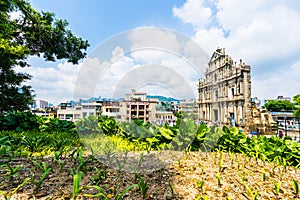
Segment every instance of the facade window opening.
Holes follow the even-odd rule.
[[[215,96],[214,94],[215,100],[216,102],[218,99],[218,90],[215,90]]]

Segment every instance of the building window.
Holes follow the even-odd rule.
[[[75,114],[75,119],[79,119],[80,118],[80,114]]]
[[[139,105],[139,110],[144,110],[144,105]]]
[[[238,83],[237,92],[239,95],[241,92],[240,87],[240,83]]]
[[[88,116],[87,115],[87,112],[83,112],[82,115],[84,117]]]
[[[217,101],[218,99],[218,90],[215,90],[214,95],[214,100]]]
[[[73,118],[73,114],[66,114],[66,119],[72,119]]]

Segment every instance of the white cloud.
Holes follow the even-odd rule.
[[[254,96],[263,96],[268,99],[274,99],[278,97],[276,96],[282,95],[286,97],[292,97],[297,94],[300,94],[300,87],[299,89],[300,81],[299,77],[300,71],[300,59],[299,61],[295,63],[290,67],[282,69],[276,70],[269,70],[271,71],[267,75],[255,77],[253,79],[253,86]]]
[[[264,0],[258,1],[246,0],[242,1],[238,0],[216,0],[213,5],[210,1],[193,1],[187,0],[185,4],[179,8],[173,9],[173,14],[179,18],[185,23],[190,23],[196,29],[193,39],[201,45],[210,55],[218,47],[225,47],[228,54],[236,60],[241,58],[248,64],[252,65],[252,72],[259,71],[259,73],[254,73],[253,80],[253,84],[254,94],[258,94],[263,98],[266,96],[276,96],[285,91],[291,95],[295,95],[298,91],[294,88],[284,88],[286,85],[281,86],[273,73],[278,74],[286,72],[286,77],[291,72],[287,72],[290,67],[285,63],[290,63],[291,60],[300,59],[300,37],[298,37],[300,30],[300,5],[295,3],[297,1],[284,1]],[[207,14],[205,18],[199,15],[191,13],[200,13],[209,8],[213,11],[211,15]],[[296,82],[300,80],[300,77],[294,77]],[[206,24],[200,20],[205,19],[208,24]],[[277,89],[273,88],[275,84]],[[264,81],[260,81],[261,77]]]
[[[60,64],[56,67],[40,67],[34,66],[30,68],[17,70],[29,72],[33,77],[29,84],[33,86],[38,98],[45,99],[55,103],[72,99],[76,88],[75,96],[87,97],[92,96],[112,97],[121,87],[124,93],[129,92],[132,87],[148,90],[153,94],[156,90],[158,94],[165,91],[169,96],[171,90],[176,91],[184,90],[177,80],[184,80],[197,94],[197,80],[201,77],[207,62],[207,57],[218,47],[224,47],[230,56],[235,60],[242,58],[246,64],[250,64],[252,68],[253,95],[263,98],[274,98],[279,95],[292,96],[300,92],[298,88],[300,80],[300,61],[290,66],[286,64],[296,60],[300,60],[300,5],[297,1],[289,0],[285,1],[263,0],[258,1],[246,0],[187,0],[181,7],[173,7],[172,11],[175,18],[192,25],[195,31],[192,39],[200,45],[195,45],[192,40],[187,40],[180,34],[168,30],[155,28],[139,28],[128,32],[128,35],[122,34],[113,41],[103,48],[99,48],[94,59],[86,59],[78,66],[66,63]],[[151,64],[166,67],[165,71],[158,73],[147,68]],[[139,82],[140,78],[143,78],[149,82]],[[183,79],[176,76],[171,74],[180,74]],[[203,52],[199,46],[204,47]],[[138,71],[140,77],[136,77]],[[120,87],[121,82],[124,86]]]
[[[177,36],[174,32],[163,29],[161,29],[150,27],[142,27],[144,28],[139,28],[132,31],[128,34],[128,40],[132,42],[132,44],[130,47],[131,51],[142,50],[144,50],[154,48],[158,49],[167,50],[170,52],[177,52],[179,51],[181,46],[180,41],[179,42]]]
[[[34,77],[25,84],[31,85],[36,95],[36,99],[43,99],[55,104],[59,104],[61,102],[72,99],[73,96],[74,86],[79,68],[78,66],[75,66],[69,63],[62,63],[64,64],[59,64],[57,68],[53,68],[51,67],[45,68],[33,66],[32,67],[24,68],[16,67],[16,71],[20,72],[24,72],[28,73]]]
[[[187,79],[182,76],[182,74],[178,73],[170,68],[166,66],[155,64],[151,64],[133,68],[131,71],[130,71],[123,77],[119,81],[115,88],[114,93],[114,97],[124,97],[125,93],[128,93],[132,88],[137,89],[141,88],[148,89],[152,89],[151,91],[153,92],[153,84],[157,90],[156,93],[158,94],[162,94],[159,88],[165,91],[166,89],[173,92],[177,97],[182,98],[195,98],[194,90],[189,83]],[[149,92],[148,90],[144,92]]]
[[[179,8],[175,7],[173,9],[173,13],[175,17],[179,18],[185,23],[189,23],[193,25],[196,29],[207,27],[205,26],[209,25],[212,19],[212,12],[211,8],[204,6],[205,1],[203,0],[187,0],[187,1],[183,6]]]

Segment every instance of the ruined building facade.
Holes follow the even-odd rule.
[[[205,73],[205,78],[199,80],[199,86],[198,90],[199,94],[198,109],[199,107],[198,113],[201,121],[217,123],[221,125],[228,125],[245,127],[252,123],[252,108],[250,100],[251,96],[251,81],[250,66],[245,64],[240,59],[239,63],[234,62],[225,52],[225,49],[218,49],[212,54]]]

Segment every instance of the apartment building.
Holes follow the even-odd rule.
[[[155,114],[156,110],[155,107],[157,103],[157,101],[149,99],[147,99],[147,93],[143,92],[137,92],[133,89],[132,92],[128,94],[126,94],[125,99],[125,100],[120,102],[120,108],[121,120],[123,121],[127,121],[131,122],[135,119],[137,119],[141,120],[145,122],[149,121],[151,122],[155,122]]]
[[[120,108],[121,110],[120,103],[119,101],[104,101],[102,104],[102,113],[101,113],[102,115],[107,117],[111,117],[118,121],[121,121],[121,115]]]
[[[190,99],[181,101],[180,102],[178,105],[178,111],[182,113],[188,114],[189,115],[193,115],[191,114],[196,115],[194,114],[198,115],[198,105],[196,100],[194,99]]]
[[[174,116],[174,113],[170,111],[156,111],[155,118],[156,118],[155,120],[156,124],[163,125],[166,123],[167,123],[172,126],[173,124],[174,126],[177,120],[176,116]]]
[[[72,104],[68,102],[66,103],[61,103],[58,107],[57,113],[57,117],[62,120],[72,121],[76,121],[82,118],[87,117],[93,115],[99,115],[101,112],[101,105],[103,105],[99,102],[83,103],[81,104],[83,105],[76,105],[78,106],[70,105]]]

